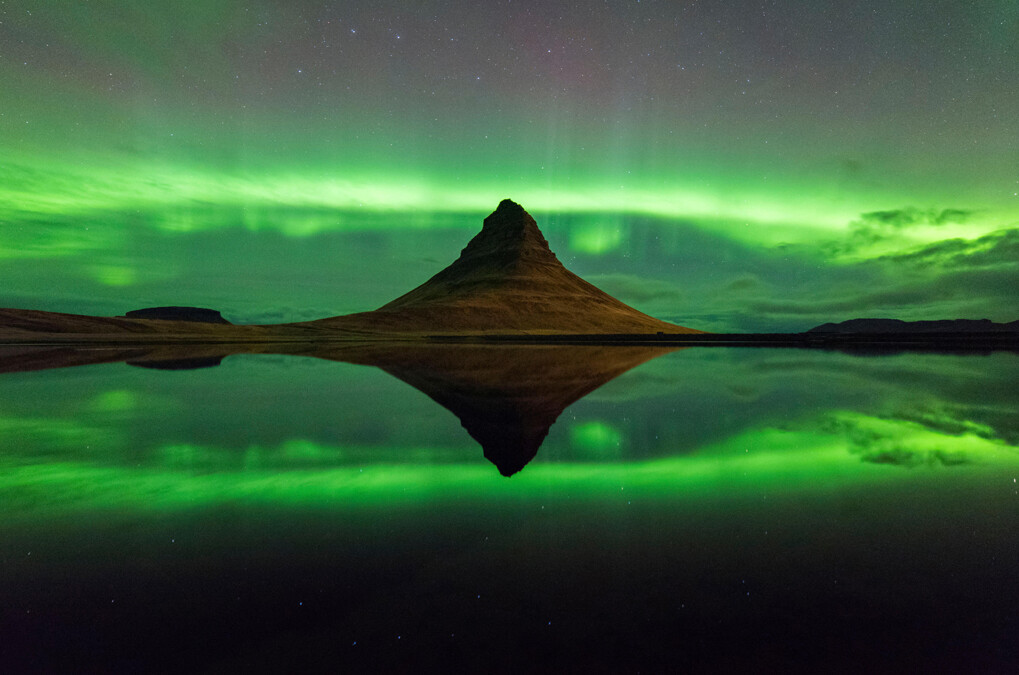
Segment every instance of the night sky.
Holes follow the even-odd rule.
[[[109,315],[151,305],[182,304],[217,308],[235,322],[293,321],[373,309],[417,285],[451,262],[502,198],[513,198],[531,212],[561,260],[573,271],[644,312],[694,328],[719,331],[802,330],[826,321],[868,317],[1015,319],[1019,271],[1019,4],[1012,0],[904,2],[896,0],[752,2],[573,2],[509,0],[498,2],[243,2],[199,0],[166,3],[0,0],[0,306]]]

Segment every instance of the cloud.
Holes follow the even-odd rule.
[[[911,250],[855,263],[829,266],[824,274],[794,285],[784,283],[773,287],[769,284],[724,298],[726,304],[739,306],[751,315],[771,317],[779,321],[802,322],[799,330],[820,322],[866,317],[887,317],[907,320],[965,318],[989,318],[996,321],[1011,321],[1017,318],[1014,307],[1015,289],[1019,287],[1019,228],[1001,230],[973,239],[947,239]]]
[[[827,288],[822,296],[794,300],[774,299],[753,300],[747,306],[750,312],[809,317],[831,317],[825,320],[841,320],[845,318],[888,317],[910,320],[953,318],[991,318],[999,321],[1014,320],[1014,316],[1001,316],[1003,307],[1013,311],[1015,289],[1019,287],[1019,265],[1009,269],[967,269],[917,279],[869,292],[854,292],[850,288],[841,293],[839,288]]]
[[[881,210],[862,213],[859,217],[848,224],[849,233],[846,239],[831,242],[822,247],[828,254],[836,257],[856,253],[880,243],[897,242],[900,247],[909,243],[908,232],[914,229],[958,225],[969,222],[980,211],[961,208],[925,209],[909,206],[898,209]]]
[[[849,451],[865,462],[909,468],[924,467],[950,467],[982,462],[998,453],[1003,448],[1010,446],[993,437],[993,430],[962,420],[954,420],[944,413],[926,415],[922,413],[906,416],[873,416],[848,411],[834,413],[827,423],[830,430],[846,438]]]
[[[877,464],[882,464],[898,466],[904,468],[912,468],[923,466],[941,465],[947,467],[971,464],[972,460],[960,453],[952,453],[937,449],[931,450],[917,450],[898,447],[886,447],[882,448],[863,450],[858,453],[862,461]]]
[[[725,285],[722,290],[725,293],[732,293],[736,294],[751,291],[758,290],[762,287],[762,283],[760,279],[754,276],[745,276],[734,280]]]
[[[749,307],[750,311],[782,315],[837,316],[847,313],[857,316],[874,310],[892,307],[899,308],[927,300],[924,290],[919,288],[903,288],[868,294],[845,296],[837,301],[830,298],[807,300],[763,300],[750,303]]]
[[[587,276],[588,280],[606,292],[626,302],[647,302],[664,299],[675,300],[682,298],[683,294],[679,288],[671,283],[654,279],[649,279],[627,274],[603,274]]]
[[[315,320],[334,316],[345,313],[332,308],[309,308],[275,307],[274,308],[249,310],[239,309],[223,309],[223,315],[235,323],[254,324],[273,324]]]
[[[1019,229],[1002,229],[972,240],[958,239],[949,239],[938,242],[908,253],[885,256],[879,260],[923,266],[938,265],[942,267],[976,268],[1001,266],[1002,265],[1019,267]]]
[[[862,228],[867,227],[876,227],[900,229],[920,225],[933,225],[938,226],[950,223],[965,223],[977,212],[969,209],[949,208],[940,210],[934,209],[920,209],[913,207],[907,207],[902,209],[875,211],[861,214],[859,220],[854,222],[854,226]]]

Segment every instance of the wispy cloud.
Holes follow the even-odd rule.
[[[682,298],[683,294],[680,288],[672,283],[655,279],[649,279],[627,274],[603,274],[587,276],[589,281],[603,290],[625,302],[647,302],[655,300],[678,300]]]
[[[977,211],[969,209],[952,208],[940,209],[919,209],[912,206],[900,209],[875,211],[862,214],[859,220],[853,223],[854,228],[890,228],[899,229],[923,225],[933,225],[938,226],[950,223],[966,223]]]
[[[972,240],[957,238],[944,240],[907,253],[884,256],[881,260],[897,263],[905,263],[913,265],[968,268],[991,267],[1002,265],[1019,267],[1019,229],[1003,229]]]

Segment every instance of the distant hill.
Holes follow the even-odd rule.
[[[986,319],[975,320],[965,319],[918,321],[904,321],[896,319],[875,319],[859,318],[836,323],[826,323],[810,329],[808,333],[848,333],[871,334],[894,333],[978,333],[1001,332],[1019,332],[1019,320],[1008,323],[996,323]]]
[[[126,313],[124,317],[129,318],[210,323],[225,324],[231,324],[216,310],[195,307],[177,306],[165,306],[133,310]]]

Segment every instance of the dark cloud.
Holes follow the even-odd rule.
[[[882,210],[863,213],[855,220],[849,223],[849,235],[847,239],[831,242],[822,248],[830,255],[838,257],[898,236],[904,231],[917,227],[967,223],[978,211],[971,209],[955,208],[933,209],[922,209],[915,207],[905,207],[900,209]]]
[[[655,300],[679,300],[684,295],[678,287],[669,282],[624,274],[602,274],[586,277],[589,281],[603,290],[625,302],[649,302]]]
[[[926,266],[935,265],[943,267],[972,268],[1005,266],[1019,266],[1019,229],[1003,229],[983,236],[974,240],[954,239],[943,240],[909,253],[886,256],[881,259],[892,262]]]
[[[723,287],[723,292],[732,293],[743,293],[748,291],[757,290],[762,287],[762,282],[757,278],[753,276],[747,276],[731,281]]]
[[[938,450],[930,450],[922,451],[898,447],[870,449],[863,450],[858,453],[863,461],[876,464],[884,464],[907,468],[938,465],[947,467],[971,464],[972,460],[963,453]]]
[[[923,292],[917,289],[898,289],[878,293],[848,296],[838,299],[830,298],[806,300],[767,300],[755,301],[749,305],[750,311],[781,315],[834,316],[841,316],[847,313],[856,316],[882,308],[908,306],[916,302]]]
[[[271,308],[223,310],[223,315],[235,323],[254,324],[273,324],[315,320],[339,315],[345,313],[334,308],[309,308],[277,307]]]
[[[941,225],[947,223],[965,223],[977,212],[976,210],[956,209],[945,209],[932,218],[932,223],[936,225]]]
[[[820,322],[868,317],[900,318],[906,320],[965,318],[989,318],[996,321],[1015,321],[1014,299],[1019,285],[1019,229],[1003,229],[972,240],[950,239],[933,243],[907,253],[894,254],[856,263],[830,267],[811,284],[792,285],[778,281],[774,286],[765,285],[749,294],[731,296],[726,304],[741,306],[750,316],[769,316],[777,321],[797,322],[790,329],[805,329]]]
[[[970,411],[964,411],[927,408],[921,405],[912,408],[896,411],[896,419],[917,424],[943,435],[961,436],[965,434],[972,434],[987,439],[998,439],[1003,438],[994,427],[975,423]]]
[[[909,468],[939,466],[949,467],[970,464],[975,461],[967,449],[949,449],[956,438],[972,432],[977,425],[945,414],[935,414],[921,409],[908,409],[890,417],[881,416],[877,419],[891,424],[874,426],[867,421],[862,422],[852,417],[836,417],[828,421],[828,429],[845,436],[849,444],[849,451],[865,462]],[[914,425],[934,432],[936,440],[926,437],[921,440],[911,438]]]
[[[724,308],[719,311],[704,311],[698,308],[682,307],[655,313],[656,317],[675,324],[709,332],[725,333],[738,332],[782,332],[784,328],[777,328],[770,323],[770,317],[752,316],[741,310]]]
[[[845,174],[852,177],[858,177],[864,170],[864,164],[861,160],[853,158],[847,158],[842,160],[841,167]]]
[[[976,211],[967,209],[949,208],[940,210],[934,209],[920,209],[913,207],[907,207],[902,209],[875,211],[861,214],[859,220],[854,223],[854,227],[867,228],[875,227],[900,229],[920,225],[943,225],[949,223],[965,223]]]
[[[877,291],[863,292],[853,289],[827,288],[821,296],[815,291],[808,296],[795,299],[764,299],[751,301],[747,306],[749,311],[784,316],[821,317],[837,317],[829,320],[868,317],[885,317],[911,320],[953,318],[990,318],[1000,321],[1011,321],[1016,317],[1000,315],[1002,307],[1011,307],[1019,284],[1019,265],[1005,269],[972,269],[932,276],[890,286]]]
[[[854,228],[878,226],[879,227],[887,227],[900,228],[916,224],[919,220],[918,213],[915,209],[901,209],[897,210],[877,211],[862,214],[859,220],[854,223]]]

